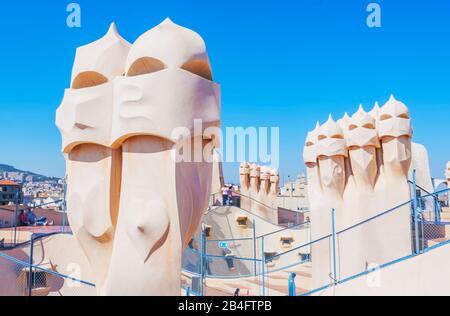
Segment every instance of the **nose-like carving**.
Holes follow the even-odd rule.
[[[384,156],[384,161],[389,163],[396,162],[403,162],[407,161],[411,159],[411,149],[409,145],[409,140],[406,138],[392,138],[383,142]]]
[[[144,92],[144,87],[141,85],[130,80],[126,80],[124,79],[120,81],[121,82],[117,85],[117,89],[120,89],[122,93],[118,95],[118,99],[117,102],[124,106],[131,104],[137,103],[143,100]]]
[[[320,166],[323,184],[326,186],[330,186],[337,179],[342,178],[344,170],[343,169],[341,164],[337,160],[333,159],[330,157],[324,157],[320,159]]]
[[[162,243],[166,237],[170,224],[168,213],[168,209],[166,205],[163,201],[149,201],[144,198],[140,199],[135,199],[129,206],[129,214],[126,215],[126,222],[127,232],[142,261],[145,262],[158,245],[158,242]]]

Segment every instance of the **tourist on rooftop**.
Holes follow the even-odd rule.
[[[228,189],[227,199],[227,203],[226,205],[228,206],[233,205],[233,186],[230,186]]]
[[[20,213],[19,217],[20,225],[21,226],[30,226],[28,222],[27,215],[25,212],[25,210],[22,210]]]
[[[227,187],[223,187],[222,190],[222,205],[224,206],[228,205],[228,201],[230,192],[230,189]]]
[[[29,226],[47,226],[48,224],[46,217],[42,217],[38,218],[35,213],[31,210],[29,210],[27,214],[27,221],[29,224]]]

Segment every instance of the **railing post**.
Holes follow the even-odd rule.
[[[64,181],[64,186],[63,191],[64,189],[63,196],[63,212],[62,217],[63,215],[62,228],[62,232],[65,233],[66,231],[66,226],[67,208],[66,200],[67,192],[67,180]]]
[[[433,193],[433,198],[435,213],[435,222],[440,222],[440,211],[439,198],[436,194],[436,197],[434,194],[436,191],[436,189],[435,178],[432,178]]]
[[[295,281],[296,275],[295,273],[291,273],[289,277],[288,287],[289,291],[289,296],[296,296],[296,286]]]
[[[416,171],[414,168],[413,173],[413,203],[414,221],[414,225],[415,235],[414,233],[415,239],[415,254],[419,254],[420,253],[419,244],[419,234],[418,213],[418,209],[417,192],[416,175]]]
[[[256,278],[257,274],[257,252],[256,235],[256,221],[257,220],[253,219],[253,248],[254,266],[254,275]]]
[[[17,235],[18,217],[18,213],[19,195],[19,191],[17,191],[15,195],[15,203],[14,218],[14,222],[13,220],[14,226],[14,243],[13,241],[14,248],[17,244]]]
[[[261,262],[262,266],[262,296],[265,296],[265,265],[266,261],[265,254],[265,244],[264,237],[262,237],[261,240],[261,248],[262,254],[261,256],[262,260]]]
[[[206,251],[206,226],[203,222],[202,226],[202,230],[201,247],[201,273],[201,296],[204,296],[204,287],[205,277]]]
[[[336,248],[336,240],[335,221],[335,210],[333,207],[332,212],[332,238],[333,258],[333,274],[334,284],[337,284],[338,279],[337,278],[337,267]]]
[[[32,292],[33,274],[33,265],[34,239],[34,234],[32,234],[30,240],[30,251],[29,266],[28,285],[28,296],[32,297]]]

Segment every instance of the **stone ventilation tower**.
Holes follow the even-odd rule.
[[[201,120],[204,128],[220,126],[220,86],[214,82],[205,43],[199,35],[166,19],[159,25],[140,36],[132,46],[118,34],[114,24],[102,39],[78,49],[73,69],[71,88],[67,89],[61,105],[57,111],[56,123],[62,135],[64,153],[66,158],[68,183],[67,202],[71,226],[75,235],[87,256],[96,279],[98,295],[180,295],[181,261],[182,252],[192,238],[208,205],[213,171],[212,157],[203,157],[198,161],[190,158],[179,161],[175,158],[179,152],[191,152],[194,143],[200,142],[202,153],[204,148],[215,149],[215,142],[201,133],[195,134],[194,121]]]
[[[280,178],[278,170],[254,164],[250,164],[245,162],[240,164],[240,180],[241,208],[250,212],[270,222],[277,222],[278,217],[276,200],[279,192],[279,188]]]
[[[406,105],[392,97],[380,108],[377,102],[371,111],[366,112],[362,106],[351,116],[347,114],[336,122],[331,116],[323,125],[317,124],[316,128],[307,135],[304,150],[304,159],[308,174],[309,194],[311,206],[311,220],[312,240],[318,240],[330,234],[332,225],[331,218],[332,210],[335,209],[335,225],[336,231],[344,230],[410,200],[411,194],[408,181],[412,169],[417,169],[420,181],[430,181],[427,151],[423,146],[412,143],[412,133],[410,114]],[[387,262],[411,253],[411,240],[410,209],[407,205],[399,207],[388,215],[366,224],[358,229],[349,230],[338,236],[337,247],[337,278],[342,279],[364,271],[368,265]],[[312,245],[314,256],[313,273],[314,287],[319,287],[329,283],[333,265],[329,240],[325,240]]]

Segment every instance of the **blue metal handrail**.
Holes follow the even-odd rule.
[[[285,228],[269,233],[256,237],[256,239],[260,239],[264,237],[264,238],[276,234],[286,231],[298,228],[304,226],[310,225],[310,221],[307,221],[290,227]]]
[[[308,296],[327,289],[333,286],[342,284],[371,273],[377,270],[382,269],[400,262],[413,258],[422,254],[449,244],[450,244],[450,240],[441,243],[431,247],[420,249],[417,243],[419,239],[418,236],[418,231],[417,206],[414,202],[417,198],[416,195],[413,199],[396,207],[371,218],[337,233],[340,234],[351,229],[391,212],[396,209],[409,204],[410,203],[414,203],[414,210],[415,239],[416,244],[415,247],[415,251],[411,254],[403,257],[384,264],[376,268],[369,269],[360,273],[354,275],[346,278],[342,280],[337,280],[333,283],[328,284],[301,295],[302,296]],[[450,192],[450,187],[439,191],[422,196],[422,198],[428,197]],[[412,183],[415,184],[415,181]]]
[[[24,267],[30,268],[30,273],[34,269],[59,277],[90,286],[95,287],[95,284],[82,280],[62,274],[58,272],[46,269],[34,264],[29,264],[32,258],[30,253],[30,261],[28,262],[23,261],[8,255],[0,251],[0,257],[4,259]],[[35,236],[35,241],[40,239],[57,235],[61,234],[65,235],[68,233],[52,233],[50,234],[40,234]],[[32,275],[32,273],[29,274]]]

